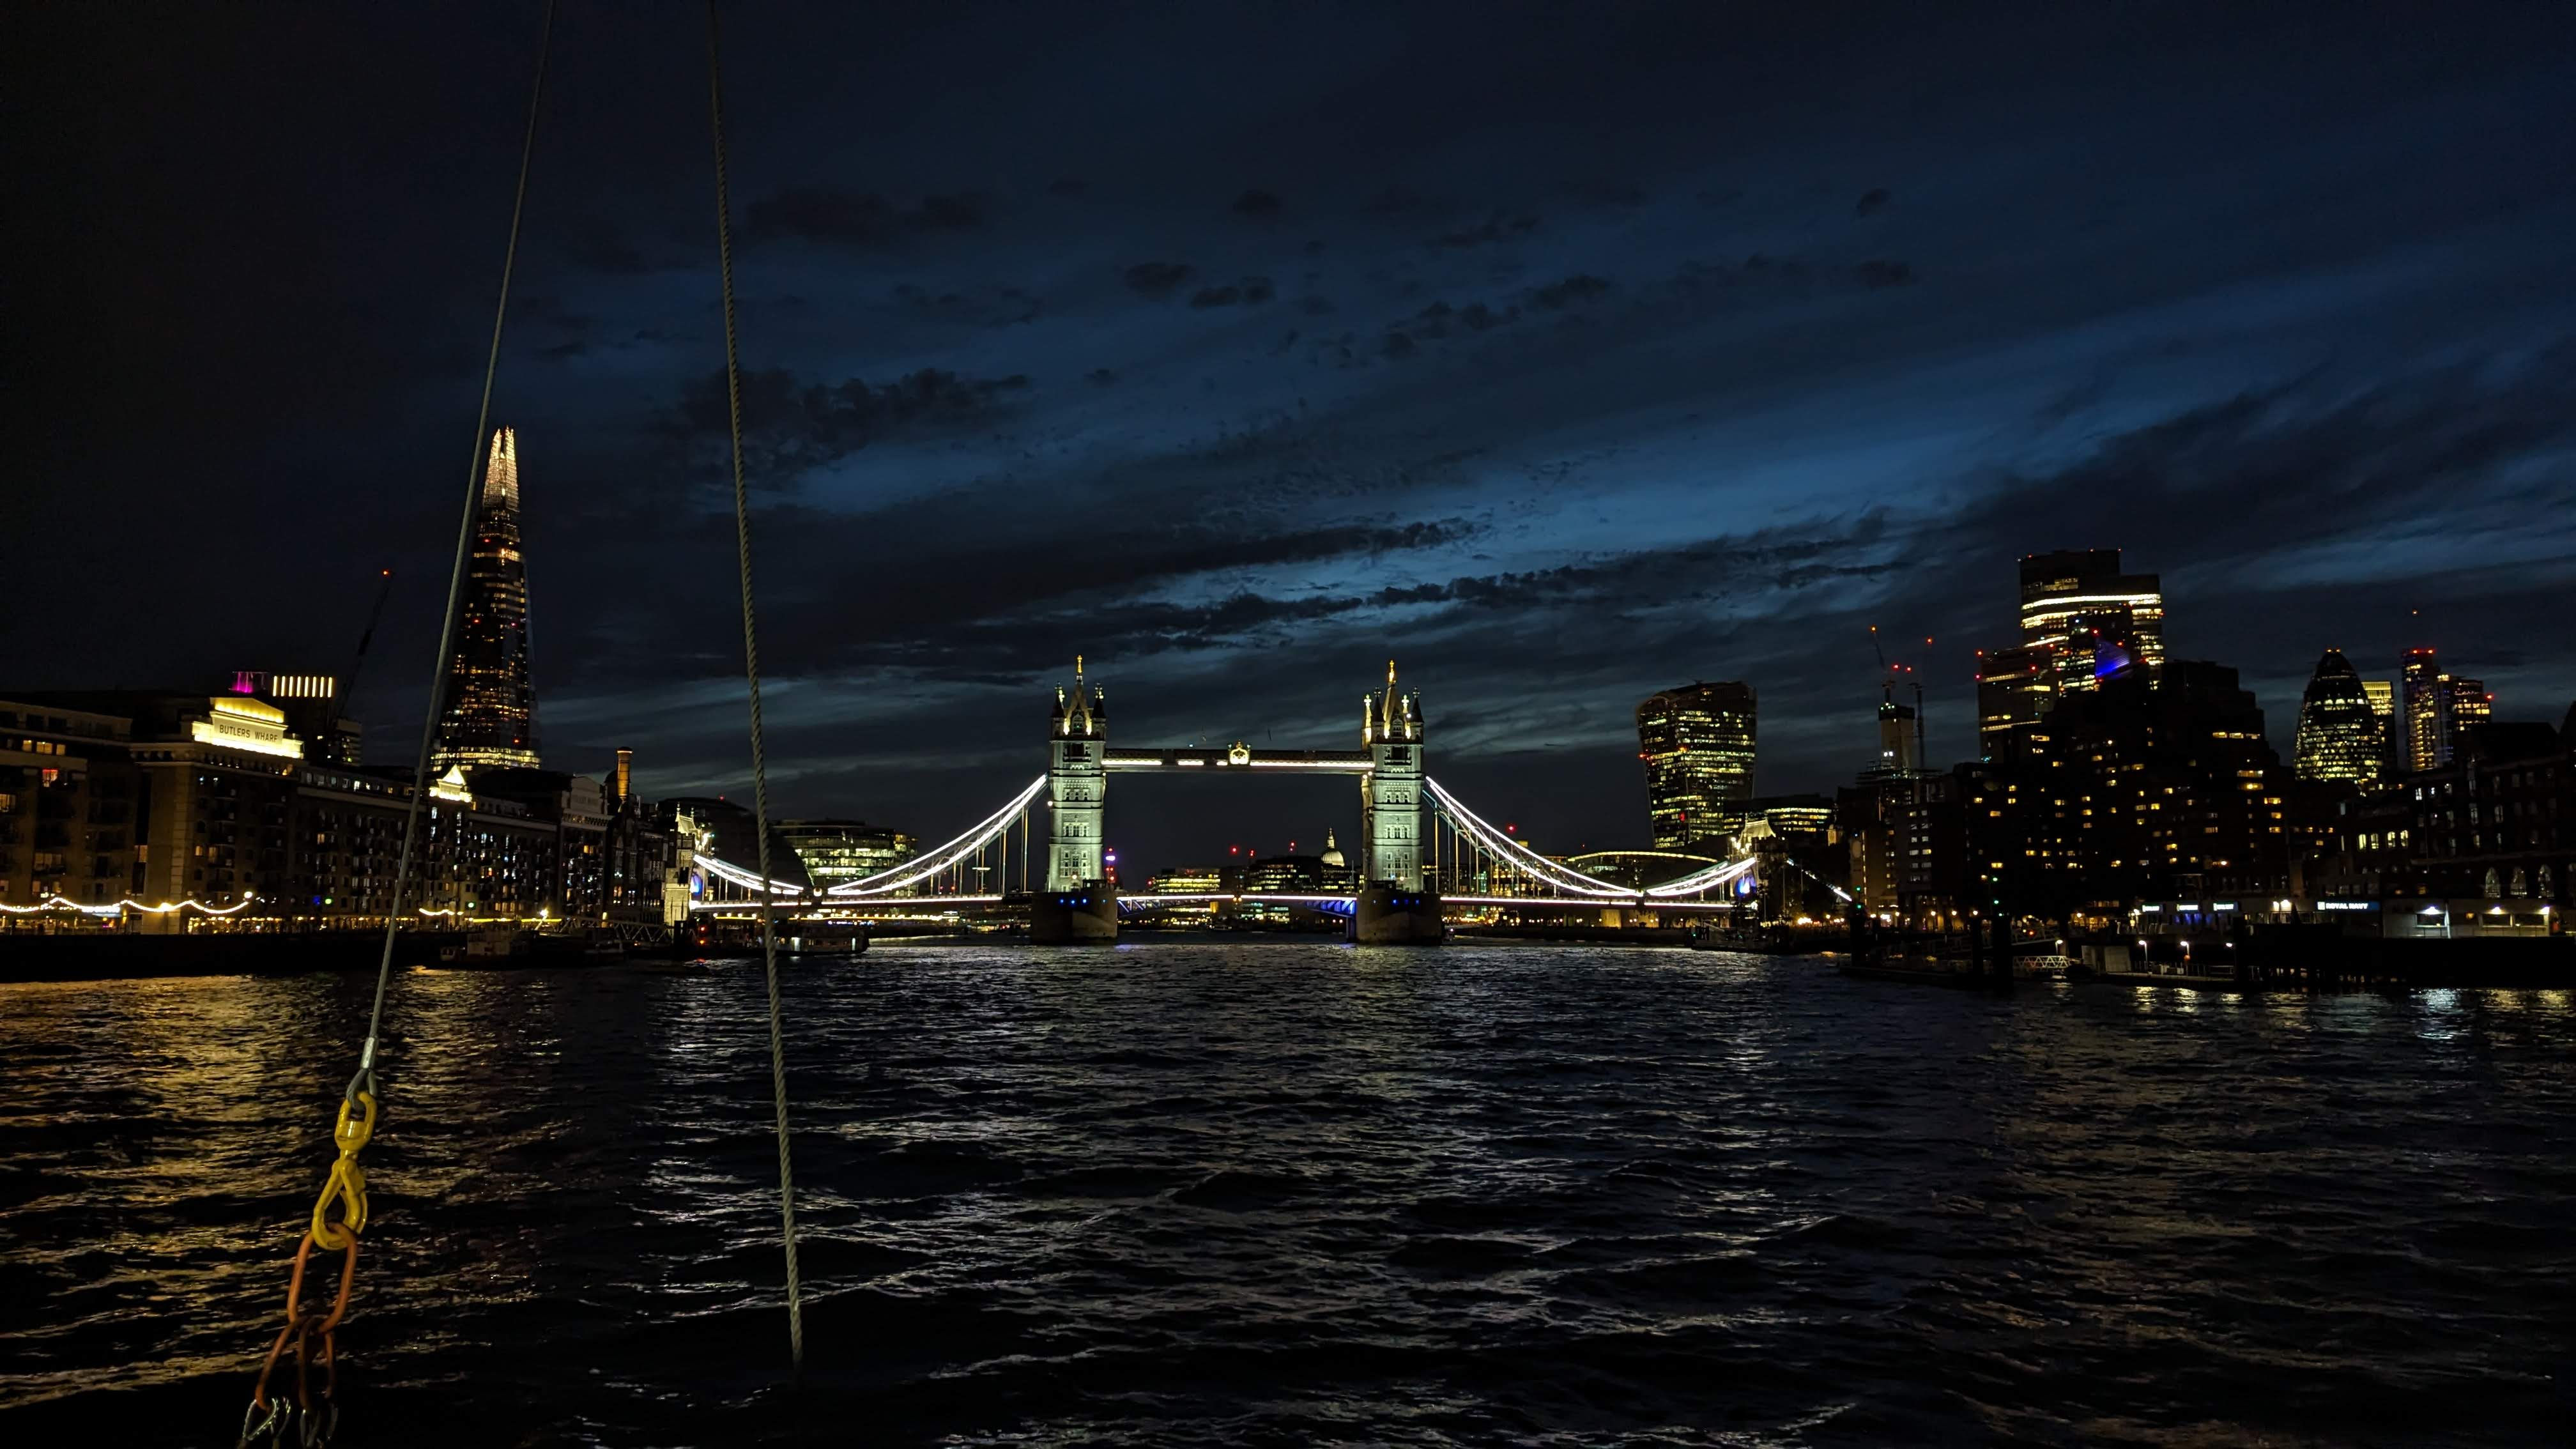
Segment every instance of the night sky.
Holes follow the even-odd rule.
[[[2501,717],[2558,720],[2576,693],[2576,25],[2564,7],[1908,7],[744,5],[727,10],[728,97],[773,790],[782,814],[852,814],[945,837],[1042,769],[1046,690],[1087,654],[1121,741],[1355,745],[1359,697],[1393,655],[1425,694],[1433,774],[1551,850],[1644,843],[1634,702],[1691,678],[1750,680],[1762,695],[1761,789],[1832,789],[1871,756],[1875,622],[1926,682],[1935,759],[1971,757],[1973,649],[2012,642],[2017,554],[2104,545],[2166,581],[2171,653],[2239,666],[2285,748],[2301,682],[2329,644],[2379,678],[2416,642],[2491,684]],[[346,671],[380,567],[399,583],[357,697],[378,761],[409,761],[464,475],[540,12],[512,6],[364,9],[58,7],[20,29],[10,334],[20,444],[0,509],[16,567],[0,636],[10,686],[198,686],[241,668]],[[748,775],[726,470],[702,14],[695,6],[567,4],[561,15],[494,418],[518,429],[547,763],[591,771],[633,744],[648,793],[743,791]],[[1357,817],[1350,782],[1120,781],[1111,835],[1136,865],[1302,843]]]

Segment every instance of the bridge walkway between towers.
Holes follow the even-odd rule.
[[[1239,743],[1229,747],[1174,746],[1118,747],[1107,749],[1102,756],[1107,770],[1118,773],[1192,769],[1269,771],[1283,773],[1320,773],[1367,774],[1373,766],[1369,750],[1251,748]]]

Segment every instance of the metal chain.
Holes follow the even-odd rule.
[[[781,1000],[773,912],[770,840],[767,831],[765,760],[754,606],[750,532],[744,474],[736,314],[730,251],[727,158],[723,126],[723,96],[717,4],[709,0],[707,12],[711,109],[715,158],[716,195],[734,507],[749,711],[759,896],[778,1154],[791,1368],[801,1374],[803,1339],[786,1076],[784,1066]]]

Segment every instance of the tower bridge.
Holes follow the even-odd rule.
[[[1106,822],[1110,774],[1143,773],[1212,776],[1339,774],[1355,777],[1362,815],[1355,889],[1346,895],[1195,895],[1190,900],[1276,901],[1348,916],[1353,939],[1366,943],[1432,943],[1442,938],[1444,908],[1586,909],[1694,913],[1730,911],[1753,887],[1755,861],[1749,856],[1711,863],[1653,887],[1616,883],[1536,852],[1477,814],[1426,773],[1424,720],[1419,695],[1401,690],[1392,660],[1384,684],[1362,698],[1360,748],[1343,750],[1109,744],[1107,693],[1089,679],[1079,658],[1071,684],[1056,688],[1049,723],[1047,769],[979,822],[945,843],[877,874],[824,889],[761,878],[757,871],[701,851],[695,859],[703,880],[694,909],[740,914],[767,898],[775,909],[803,916],[864,915],[981,905],[1027,908],[1033,941],[1106,943],[1116,938],[1121,903],[1109,878]],[[1033,837],[1042,812],[1047,840],[1040,858]]]

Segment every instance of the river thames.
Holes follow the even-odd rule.
[[[786,1011],[809,1332],[804,1386],[787,1389],[763,992],[756,964],[398,976],[360,1291],[340,1338],[344,1444],[1114,1443],[2303,1445],[2565,1443],[2576,1354],[2576,1000],[2563,991],[2269,996],[2047,984],[2000,996],[1840,978],[1824,962],[1649,949],[1513,946],[1382,952],[1286,941],[1065,951],[904,945],[793,972]],[[330,1108],[353,1063],[371,982],[356,975],[0,986],[0,1427],[107,1443],[230,1444],[281,1305],[287,1252],[329,1157]]]

